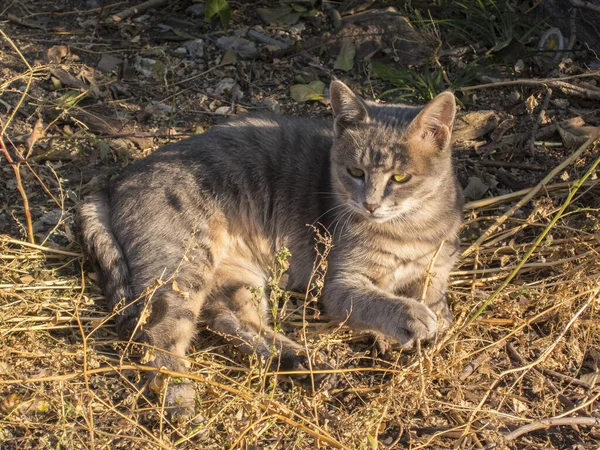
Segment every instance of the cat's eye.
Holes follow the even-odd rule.
[[[391,177],[394,182],[399,183],[403,183],[407,182],[410,178],[410,175],[408,174],[395,174]]]
[[[352,177],[358,178],[362,178],[364,176],[364,172],[362,169],[356,168],[348,168],[348,171]]]

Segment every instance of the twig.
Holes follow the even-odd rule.
[[[33,127],[32,131],[30,135],[26,140],[27,147],[28,149],[24,159],[27,159],[30,155],[32,153],[33,147],[37,141],[43,134],[43,120],[41,119],[37,119]]]
[[[504,203],[526,195],[537,187],[528,188],[499,196],[469,202],[464,205],[464,210],[467,211]],[[568,189],[572,187],[574,183],[572,182],[562,182],[544,186],[544,193],[545,193],[557,190]],[[593,186],[599,182],[597,181],[588,181],[582,185],[588,187]]]
[[[543,171],[547,169],[543,166],[533,164],[510,162],[506,161],[484,160],[476,161],[475,160],[475,164],[484,166],[493,167],[512,168],[528,170],[537,171]]]
[[[568,425],[571,426],[580,425],[596,427],[600,427],[600,418],[586,417],[571,417],[567,418],[552,418],[540,420],[540,421],[525,425],[503,436],[503,440],[507,442],[514,440],[523,435],[539,429],[543,429],[551,427]],[[494,443],[481,448],[481,450],[485,450],[495,448],[496,444]]]
[[[441,250],[445,243],[443,239],[438,248],[430,261],[426,271],[426,276],[422,293],[421,300],[423,302],[425,301],[427,293],[431,279],[436,274],[432,274],[432,270],[438,257]]]
[[[67,251],[43,246],[14,239],[10,239],[3,241],[10,244],[14,244],[36,249],[44,252],[48,252],[66,256],[79,257],[84,256],[80,253],[76,253]]]
[[[259,32],[254,30],[248,30],[248,36],[253,38],[257,40],[262,43],[273,46],[276,46],[282,49],[286,49],[289,48],[289,45],[285,43],[278,40],[274,39]]]
[[[9,153],[2,139],[2,134],[0,134],[0,149],[4,155],[8,163],[12,168],[14,172],[18,190],[22,198],[23,202],[28,237],[30,244],[35,244],[34,231],[33,233],[32,221],[28,198],[22,183],[20,171],[20,161],[15,163]]]
[[[578,8],[584,8],[589,9],[596,12],[600,12],[600,6],[596,5],[589,1],[579,0],[570,0],[571,5]]]
[[[110,16],[113,22],[117,23],[134,15],[147,10],[163,4],[167,2],[167,0],[148,0],[148,1],[132,7],[126,9],[117,14]]]
[[[563,170],[573,162],[577,160],[580,156],[598,137],[600,133],[597,133],[592,136],[581,146],[565,160],[561,164],[556,167],[526,195],[508,211],[497,219],[495,223],[489,228],[467,249],[463,252],[462,257],[465,257],[471,254],[475,249],[480,247],[483,242],[510,217],[524,205],[528,202],[549,182]],[[582,186],[576,182],[574,186],[577,185],[577,189]]]
[[[557,397],[562,404],[568,408],[571,409],[575,408],[576,406],[572,401],[558,391],[558,390],[550,380],[544,377],[544,382]],[[507,351],[511,357],[517,361],[522,367],[528,364],[509,341],[506,346]],[[541,375],[544,372],[537,367],[533,367],[534,371]]]
[[[560,208],[548,225],[536,239],[532,246],[526,253],[513,270],[493,293],[487,298],[476,312],[466,323],[465,327],[469,326],[487,307],[504,289],[517,274],[546,236],[550,232],[557,222],[562,216],[564,212],[585,180],[592,174],[600,163],[600,157],[598,157],[585,173],[582,178],[577,181],[571,190]],[[576,153],[585,150],[589,144],[597,138],[598,133],[585,143]]]
[[[457,89],[464,92],[480,89],[518,85],[535,86],[546,85],[550,88],[560,89],[563,93],[596,100],[600,99],[600,89],[596,90],[588,89],[563,81],[566,80],[587,77],[600,76],[600,71],[596,71],[583,74],[557,78],[535,79],[522,79],[503,81],[498,80],[490,83],[468,86]]]
[[[221,383],[197,373],[184,373],[169,370],[163,367],[159,368],[137,364],[125,364],[119,367],[107,366],[88,370],[86,374],[91,375],[107,373],[118,373],[124,370],[133,370],[151,372],[177,378],[184,378],[194,380],[218,388],[254,404],[264,411],[273,413],[274,417],[301,430],[319,440],[335,448],[348,449],[342,444],[319,427],[314,425],[304,417],[283,405],[265,397],[262,402],[256,402],[250,391],[245,386],[242,390],[230,385]],[[78,378],[83,375],[80,371],[68,374],[34,378],[7,380],[0,380],[0,386],[30,383],[38,383],[50,381],[64,381]],[[290,417],[297,417],[302,423]]]
[[[528,147],[531,154],[535,154],[535,147],[536,135],[539,127],[543,119],[545,118],[550,99],[552,95],[552,88],[547,88],[546,94],[543,103],[533,127],[530,138]]]
[[[482,352],[463,369],[459,375],[459,380],[463,381],[473,374],[478,367],[482,364],[484,360],[489,358],[488,352]]]

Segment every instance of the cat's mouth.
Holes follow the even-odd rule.
[[[379,208],[371,212],[366,209],[361,205],[353,204],[352,209],[356,212],[362,217],[372,222],[377,223],[382,223],[386,222],[391,219],[393,215],[386,209]]]

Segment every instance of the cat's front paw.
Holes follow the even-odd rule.
[[[414,300],[407,300],[405,307],[401,315],[396,322],[394,331],[392,335],[401,346],[406,347],[410,347],[418,340],[427,340],[433,338],[438,330],[438,321],[435,313],[427,306]]]

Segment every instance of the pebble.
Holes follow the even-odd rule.
[[[201,3],[197,3],[192,5],[186,9],[186,11],[194,16],[204,16],[205,12],[205,5]]]
[[[248,59],[256,57],[258,55],[258,51],[255,43],[246,39],[234,36],[228,37],[224,36],[217,39],[216,44],[218,48],[224,51],[232,49],[240,56]]]
[[[204,39],[195,39],[197,40],[190,41],[184,44],[185,49],[186,49],[189,56],[193,59],[198,58],[203,56],[204,52]]]

